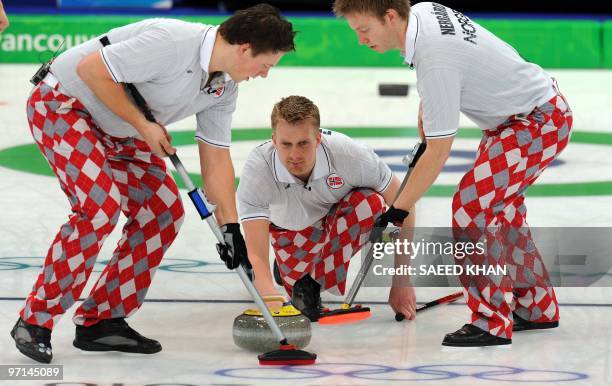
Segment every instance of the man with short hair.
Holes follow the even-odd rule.
[[[340,133],[320,129],[320,119],[318,107],[306,97],[288,96],[276,104],[271,115],[272,139],[254,149],[249,155],[243,170],[238,190],[239,215],[244,228],[249,258],[253,266],[256,287],[264,296],[279,295],[273,284],[268,257],[270,236],[282,282],[294,305],[313,321],[317,321],[322,311],[320,293],[321,289],[337,294],[345,293],[346,277],[350,260],[367,242],[376,218],[384,212],[384,203],[391,204],[398,191],[400,184],[387,165],[371,150]],[[394,278],[388,302],[395,312],[400,312],[410,319],[415,317],[415,298],[413,288],[401,278]],[[406,222],[414,224],[413,208]]]
[[[292,25],[272,5],[260,4],[238,12],[218,26],[167,19],[149,19],[114,29],[98,39],[91,40],[64,52],[52,64],[49,73],[32,91],[27,104],[28,119],[34,139],[56,175],[72,206],[72,214],[57,234],[48,253],[42,270],[11,333],[20,352],[39,362],[51,362],[51,331],[62,315],[79,297],[86,284],[104,240],[116,225],[121,211],[127,216],[121,240],[89,296],[75,312],[76,336],[73,345],[87,351],[119,351],[151,354],[161,350],[160,342],[141,336],[124,321],[141,307],[156,269],[178,232],[184,213],[177,186],[167,169],[162,157],[175,152],[164,126],[195,114],[197,119],[196,133],[203,177],[209,199],[218,205],[215,214],[226,239],[221,258],[230,269],[249,262],[238,222],[234,191],[235,177],[229,150],[232,113],[235,109],[239,82],[260,76],[265,78],[285,53],[294,50]],[[158,122],[149,122],[121,83],[132,83],[141,94]]]
[[[466,301],[472,312],[471,323],[445,337],[442,344],[448,346],[511,345],[512,331],[557,327],[559,318],[558,303],[539,254],[533,243],[526,220],[525,191],[568,144],[572,122],[572,112],[553,79],[536,64],[526,62],[512,47],[461,13],[437,3],[423,2],[411,7],[409,0],[335,0],[334,12],[345,19],[357,35],[359,42],[380,53],[393,49],[401,50],[407,64],[416,70],[418,92],[421,100],[418,125],[421,136],[427,140],[427,148],[409,178],[407,185],[394,205],[380,218],[379,225],[384,226],[388,220],[400,221],[435,181],[448,157],[462,112],[484,131],[474,165],[461,180],[453,199],[452,224],[456,238],[466,237],[474,242],[484,237],[491,248],[484,256],[472,255],[461,264],[509,266],[512,277],[461,276]],[[501,245],[503,250],[495,250],[494,245]]]

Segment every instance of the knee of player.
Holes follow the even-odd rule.
[[[113,210],[112,215],[109,222],[113,227],[118,223],[119,217],[121,213],[121,209],[119,204],[115,210]]]
[[[83,206],[81,207],[80,214],[91,222],[95,230],[106,228],[109,234],[118,222],[121,211],[120,200],[120,196],[114,197],[110,194],[107,194],[103,201],[94,195],[90,195]]]
[[[383,209],[384,208],[386,204],[384,198],[381,194],[377,193],[375,193],[372,197],[370,205],[374,213],[382,213]]]
[[[174,227],[176,231],[177,233],[184,221],[185,216],[185,212],[183,204],[181,200],[179,199],[176,203],[175,208],[171,208],[173,220]]]
[[[460,191],[458,191],[454,193],[452,200],[452,212],[453,214],[457,213],[460,209],[465,207],[464,200],[462,200]]]
[[[381,213],[384,207],[385,203],[383,196],[374,190],[369,188],[360,188],[355,191],[357,193],[351,197],[351,204],[355,207],[359,206],[365,200],[370,207],[373,214]]]
[[[185,215],[185,212],[183,204],[179,196],[177,190],[177,195],[175,200],[162,211],[154,214],[159,224],[160,229],[164,230],[171,226],[173,229],[173,233],[178,233],[179,230],[183,223]]]
[[[377,194],[375,191],[369,188],[357,188],[350,192],[344,199],[354,206],[358,205],[365,200],[368,200],[372,196]]]

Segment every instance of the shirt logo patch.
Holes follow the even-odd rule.
[[[327,178],[327,184],[330,188],[334,189],[338,189],[344,186],[344,182],[343,178],[338,175],[334,173],[330,174]]]
[[[224,92],[225,86],[224,84],[214,84],[216,85],[212,85],[205,88],[204,91],[206,94],[211,95],[215,98],[218,98],[222,96]]]
[[[215,89],[217,90],[214,90],[214,94],[213,94],[215,98],[218,98],[222,96],[224,92],[225,87],[223,86],[225,85],[220,85],[220,86]]]
[[[212,95],[214,98],[218,98],[222,96],[224,94],[225,88],[225,83],[222,77],[216,76],[210,83],[210,84],[206,86],[202,89],[201,90],[208,95]]]

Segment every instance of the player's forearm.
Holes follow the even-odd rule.
[[[391,206],[394,202],[398,195],[400,186],[401,184],[398,179],[397,177],[393,176],[388,188],[383,192],[382,191],[382,195],[384,199],[387,206]]]
[[[230,154],[228,149],[221,149],[200,143],[200,146],[206,148],[203,153],[200,152],[201,168],[205,190],[209,200],[217,205],[215,212],[215,216],[219,224],[223,225],[227,223],[238,223],[235,195],[235,174]]]
[[[421,140],[421,141],[425,141],[425,136],[423,128],[423,122],[422,115],[423,117],[422,100],[419,104],[418,115],[418,126],[417,124],[419,136]]]
[[[453,137],[440,139],[428,140],[427,144],[427,148],[415,166],[409,177],[405,187],[393,206],[399,209],[408,210],[415,205],[418,200],[423,196],[435,181],[449,156]]]
[[[99,52],[95,52],[82,59],[77,68],[77,74],[96,96],[110,110],[119,117],[134,127],[140,134],[144,136],[143,129],[147,122],[145,117],[135,104],[128,97],[122,85],[113,81],[102,62]]]
[[[255,276],[255,284],[257,288],[265,293],[264,289],[273,288],[271,271],[267,248],[260,245],[263,243],[267,243],[267,237],[265,242],[261,240],[252,240],[251,234],[247,231],[247,227],[245,225],[245,234],[249,259],[252,265]]]
[[[254,276],[254,285],[262,295],[276,294],[278,292],[273,284],[273,280],[270,268],[269,256],[269,224],[268,220],[258,219],[249,221],[243,222],[243,226],[245,238],[249,259],[253,268]]]
[[[412,240],[413,229],[415,225],[415,221],[416,215],[414,205],[409,209],[409,214],[404,221],[402,229],[400,231],[399,240],[407,239],[408,241]],[[382,194],[385,201],[389,206],[393,204],[399,193],[400,183],[398,179],[394,176],[389,188]],[[398,268],[404,265],[410,265],[410,255],[399,253],[395,253],[394,266]],[[409,284],[409,279],[402,276],[394,275],[393,278],[392,286],[404,286]]]
[[[399,232],[398,239],[403,243],[405,239],[408,242],[413,241],[415,222],[415,205],[410,208],[409,214],[404,221],[403,225]],[[408,253],[404,253],[403,248],[398,251],[396,251],[394,259],[394,267],[397,268],[404,266],[410,266],[412,261],[412,256]],[[400,287],[410,285],[410,277],[405,275],[394,275],[392,279],[392,287]]]
[[[278,292],[276,288],[273,283],[272,273],[271,272],[268,259],[264,259],[256,255],[252,260],[250,260],[253,267],[254,277],[255,277],[254,284],[255,286],[262,296],[270,295],[275,294]]]

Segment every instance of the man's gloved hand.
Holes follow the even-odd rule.
[[[378,242],[381,240],[384,229],[391,223],[396,226],[401,227],[405,218],[409,215],[409,212],[401,209],[397,209],[392,205],[387,211],[377,218],[374,224],[374,227],[370,235],[370,242]]]
[[[229,269],[234,269],[241,265],[242,265],[250,276],[251,276],[252,267],[248,259],[246,245],[238,223],[229,223],[220,227],[224,237],[225,243],[217,243],[217,250],[221,258]]]

